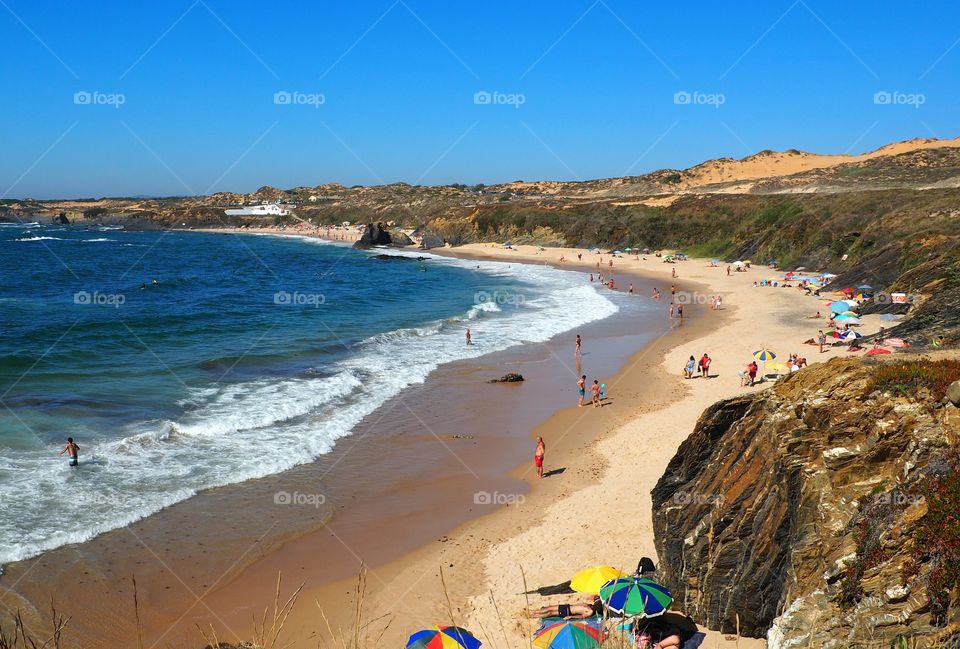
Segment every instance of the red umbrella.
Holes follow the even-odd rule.
[[[891,354],[892,352],[886,349],[881,348],[877,347],[879,348],[874,348],[868,351],[865,355],[874,355]]]

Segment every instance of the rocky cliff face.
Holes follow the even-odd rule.
[[[703,413],[693,434],[680,448],[653,493],[656,542],[665,579],[685,611],[705,625],[754,637],[768,636],[770,647],[892,646],[891,641],[918,646],[955,636],[960,642],[960,455],[960,412],[954,405],[936,406],[950,382],[960,374],[960,362],[873,363],[857,359],[838,359],[791,375],[769,390],[717,403]]]

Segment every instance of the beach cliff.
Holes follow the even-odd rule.
[[[755,637],[767,636],[770,649],[802,646],[927,646],[960,636],[957,580],[960,575],[960,535],[956,515],[960,497],[960,410],[943,396],[960,371],[958,361],[922,359],[892,363],[865,363],[859,359],[838,359],[792,374],[770,389],[718,402],[703,412],[692,435],[682,444],[652,493],[656,542],[664,576],[683,609],[711,627]]]

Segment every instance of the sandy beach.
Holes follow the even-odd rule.
[[[533,431],[547,442],[546,470],[563,469],[543,481],[535,480],[532,463],[517,468],[513,474],[531,483],[531,492],[510,505],[465,524],[431,544],[386,565],[369,567],[362,602],[360,635],[396,646],[415,628],[453,621],[473,629],[499,646],[523,646],[536,625],[520,614],[525,607],[565,598],[542,598],[522,592],[565,581],[580,568],[605,563],[632,572],[642,555],[656,558],[653,541],[650,493],[679,444],[690,434],[701,411],[716,401],[772,384],[742,387],[738,375],[758,348],[769,348],[782,359],[795,352],[812,364],[848,354],[844,348],[830,346],[821,355],[815,346],[801,345],[827,323],[810,318],[815,312],[828,313],[824,301],[792,288],[754,287],[754,281],[782,278],[782,273],[762,267],[727,274],[725,265],[714,267],[699,258],[668,265],[651,254],[643,258],[623,257],[615,259],[613,272],[648,277],[664,296],[661,300],[666,318],[671,284],[676,284],[690,312],[699,317],[670,331],[630,359],[625,369],[607,383],[614,403],[601,409],[563,409]],[[309,646],[329,633],[316,608],[321,608],[337,634],[347,634],[356,618],[356,578],[303,592],[285,628],[285,635],[298,646]],[[431,252],[467,257],[549,264],[595,272],[601,257],[603,271],[609,273],[608,256],[592,253],[577,261],[578,250],[521,246],[514,250],[477,244]],[[699,357],[706,351],[713,358],[709,379],[684,380],[681,370],[689,356]],[[764,641],[709,634],[706,646],[763,646]],[[723,309],[715,312],[706,305],[711,295],[722,295]],[[879,321],[866,317],[860,330],[869,334],[879,328]]]

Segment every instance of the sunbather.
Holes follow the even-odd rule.
[[[527,612],[528,617],[544,618],[549,617],[560,617],[566,620],[575,619],[583,619],[597,615],[602,615],[603,611],[603,606],[599,597],[595,597],[592,603],[569,603],[555,604],[541,607],[537,609],[528,609]]]

